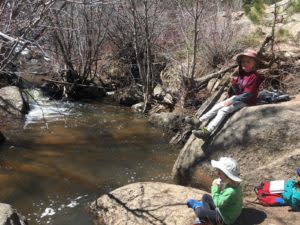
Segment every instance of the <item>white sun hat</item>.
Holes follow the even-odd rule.
[[[223,172],[232,180],[237,182],[241,182],[243,180],[239,177],[240,173],[240,168],[238,162],[233,159],[229,157],[222,157],[218,160],[220,161],[211,160],[211,163],[212,167],[220,169]]]

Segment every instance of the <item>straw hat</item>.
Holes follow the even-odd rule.
[[[223,172],[227,175],[227,177],[234,181],[239,182],[240,182],[243,180],[239,177],[240,173],[240,168],[238,163],[233,159],[229,157],[222,157],[218,160],[220,161],[211,160],[211,163],[212,167],[220,169]]]
[[[260,61],[257,57],[257,52],[255,50],[251,49],[247,49],[242,53],[237,55],[236,58],[237,63],[240,64],[241,60],[242,57],[245,56],[253,58],[256,62],[256,63],[260,63]]]

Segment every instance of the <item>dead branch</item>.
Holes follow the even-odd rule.
[[[220,76],[221,77],[227,72],[237,67],[239,65],[235,64],[233,65],[232,65],[224,69],[214,73],[206,75],[198,79],[195,79],[196,86],[198,87],[207,83],[210,79],[215,78]]]
[[[74,83],[66,82],[62,81],[58,81],[44,78],[41,80],[46,82],[59,84],[71,86],[84,87],[89,87],[94,88],[105,89],[104,87],[100,86],[87,85]]]

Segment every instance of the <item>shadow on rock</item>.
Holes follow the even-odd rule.
[[[235,223],[233,224],[236,225],[251,225],[260,224],[265,220],[267,216],[265,212],[252,208],[243,208],[242,213]]]

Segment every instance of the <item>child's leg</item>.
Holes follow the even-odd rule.
[[[230,98],[216,104],[206,113],[199,118],[200,121],[202,122],[210,119],[215,116],[220,109],[224,107],[224,102],[228,100],[230,100],[234,98],[234,96],[230,97]]]
[[[243,102],[237,102],[229,106],[225,106],[221,108],[220,109],[217,113],[217,116],[211,121],[207,127],[207,129],[209,132],[213,132],[220,124],[224,119],[225,117],[231,113],[232,113],[246,106],[247,105]]]
[[[198,119],[202,122],[206,121],[210,119],[216,115],[219,109],[220,110],[223,106],[224,108],[224,102],[220,102],[216,104],[215,104],[212,108]]]
[[[209,209],[214,210],[216,207],[211,196],[207,194],[204,194],[202,197],[203,207]]]
[[[213,210],[202,207],[199,207],[195,209],[195,213],[201,222],[202,221],[209,221],[214,224],[218,224],[222,223],[222,219],[221,217],[216,210]]]

